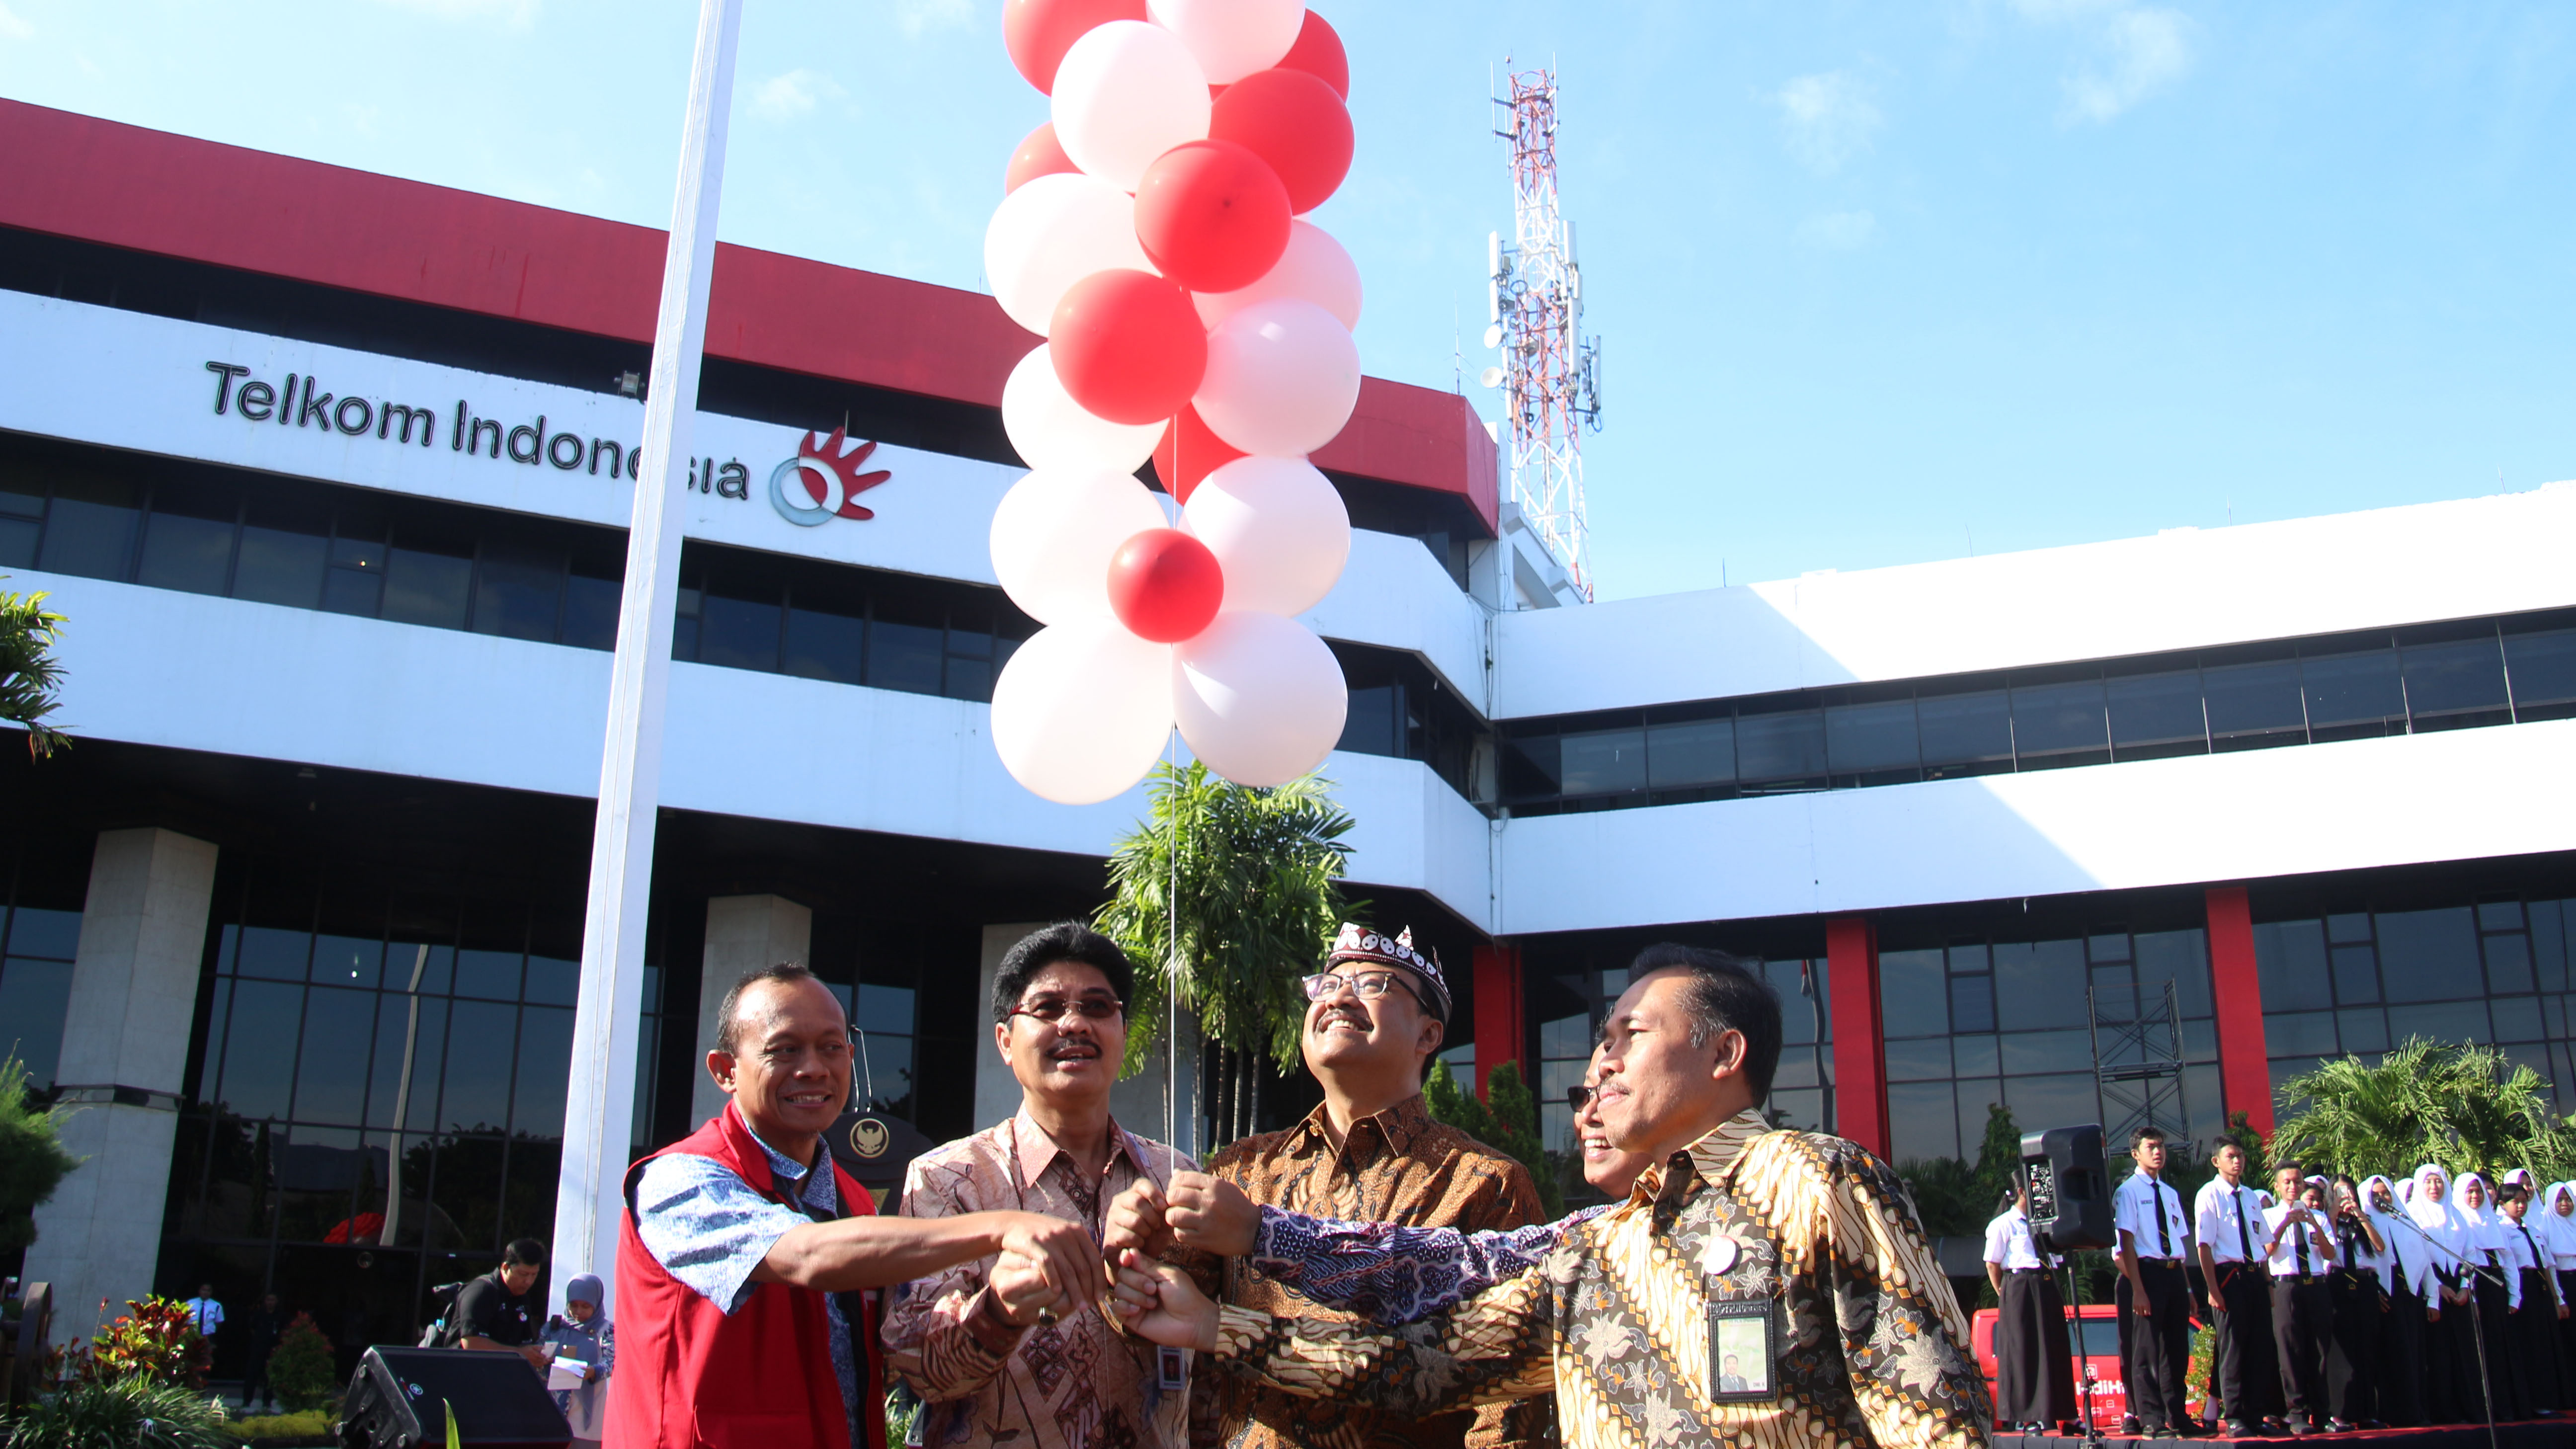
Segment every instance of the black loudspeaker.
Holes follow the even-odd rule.
[[[563,1449],[572,1440],[569,1425],[544,1388],[542,1378],[517,1353],[380,1346],[367,1349],[343,1401],[340,1440],[343,1449],[446,1449],[448,1412],[454,1412],[460,1442],[489,1449]]]
[[[2044,1250],[2061,1253],[2087,1249],[2113,1249],[2118,1245],[2103,1128],[2097,1123],[2026,1134],[2021,1141],[2021,1176],[2029,1198],[2028,1215],[2036,1243]]]

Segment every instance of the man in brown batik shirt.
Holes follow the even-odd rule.
[[[1438,964],[1412,948],[1409,931],[1394,937],[1346,923],[1323,973],[1305,979],[1310,1002],[1302,1034],[1304,1060],[1325,1091],[1325,1102],[1293,1129],[1241,1139],[1210,1159],[1208,1173],[1241,1189],[1254,1203],[1341,1219],[1472,1230],[1514,1228],[1541,1221],[1541,1204],[1523,1164],[1429,1117],[1420,1088],[1427,1063],[1443,1039],[1452,1002]],[[1550,1407],[1543,1402],[1465,1410],[1417,1419],[1276,1392],[1232,1376],[1201,1375],[1193,1390],[1193,1439],[1239,1449],[1425,1449],[1464,1443],[1483,1449],[1519,1449],[1545,1442]],[[1229,1304],[1264,1312],[1349,1319],[1255,1273],[1238,1259],[1200,1265],[1201,1284]],[[1175,1194],[1189,1197],[1212,1186],[1193,1173],[1174,1177]]]

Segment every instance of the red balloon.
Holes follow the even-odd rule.
[[[1033,178],[1048,174],[1077,172],[1078,168],[1065,153],[1057,139],[1051,121],[1039,125],[1025,138],[1013,155],[1006,169],[1005,187],[1006,195]]]
[[[1292,217],[1290,193],[1262,158],[1244,146],[1221,140],[1188,141],[1163,153],[1144,171],[1136,193],[1135,232],[1148,257],[1168,276],[1197,292],[1229,292],[1249,285],[1272,269],[1286,249]]]
[[[1250,74],[1230,86],[1213,102],[1209,133],[1212,140],[1233,142],[1257,154],[1285,187],[1293,213],[1304,214],[1328,199],[1347,174],[1353,157],[1354,130],[1347,110],[1328,84],[1305,70],[1276,68]]]
[[[1005,0],[1003,23],[1005,45],[1015,66],[1038,91],[1051,94],[1053,79],[1065,54],[1082,35],[1099,25],[1120,19],[1147,20],[1147,0]]]
[[[1290,50],[1278,63],[1279,68],[1301,70],[1318,76],[1329,84],[1339,98],[1346,100],[1349,92],[1349,70],[1346,50],[1336,31],[1310,8],[1306,13],[1300,33]]]
[[[1184,407],[1170,422],[1152,457],[1155,474],[1176,502],[1186,504],[1199,481],[1217,468],[1246,455],[1210,431],[1193,404]]]
[[[1203,377],[1207,354],[1205,329],[1185,288],[1174,281],[1131,269],[1107,269],[1085,278],[1067,290],[1053,315],[1050,334],[1050,358],[1069,395],[1089,413],[1115,423],[1138,425],[1170,418],[1188,403]]]
[[[1108,593],[1113,612],[1132,633],[1151,642],[1171,644],[1194,638],[1214,620],[1223,601],[1224,581],[1221,566],[1212,551],[1196,538],[1171,528],[1155,528],[1132,535],[1113,556],[1108,574]]]

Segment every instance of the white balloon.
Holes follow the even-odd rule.
[[[1275,66],[1291,50],[1302,28],[1306,8],[1301,0],[1149,0],[1148,13],[1154,22],[1180,36],[1213,84],[1229,84],[1251,73]]]
[[[1331,313],[1347,329],[1355,329],[1362,309],[1362,285],[1359,272],[1346,250],[1326,232],[1306,220],[1293,221],[1290,240],[1281,260],[1259,280],[1234,292],[1193,294],[1193,302],[1203,322],[1213,328],[1250,304],[1280,298],[1296,298],[1315,303]]]
[[[1308,300],[1280,298],[1245,306],[1209,333],[1207,369],[1193,401],[1204,423],[1223,440],[1247,454],[1297,458],[1325,446],[1340,432],[1356,405],[1361,379],[1359,356],[1352,335],[1330,312]]]
[[[1092,415],[1068,396],[1052,365],[1049,346],[1042,344],[1017,363],[1005,385],[1001,406],[1003,425],[1014,448],[1029,467],[1042,471],[1100,471],[1132,474],[1151,455],[1168,424],[1159,422],[1137,426],[1116,424]]]
[[[1074,283],[1102,269],[1125,268],[1156,272],[1135,235],[1133,197],[1105,181],[1074,173],[1055,173],[1031,179],[1005,197],[989,221],[984,250],[986,275],[996,299],[1015,323],[1043,337],[1049,334],[1056,304]]]
[[[1056,75],[1050,110],[1058,141],[1068,157],[1088,174],[1132,194],[1150,163],[1175,145],[1206,137],[1211,108],[1207,77],[1182,40],[1171,31],[1142,21],[1118,20],[1094,27],[1068,49]]]
[[[1202,634],[1173,648],[1171,697],[1175,720],[1194,754],[1214,771],[1239,784],[1261,787],[1283,784],[1317,767],[1337,744],[1348,709],[1347,685],[1331,650],[1302,624],[1274,613],[1224,611]]]
[[[1331,590],[1344,568],[1352,541],[1346,505],[1329,479],[1303,459],[1245,457],[1209,472],[1184,505],[1191,532],[1217,556],[1224,576],[1223,610],[1295,615],[1313,607]]]
[[[1136,784],[1161,754],[1171,729],[1171,647],[1138,639],[1113,618],[1050,626],[1018,647],[994,686],[990,718],[995,747],[1006,768],[1025,788],[1053,802],[1078,805],[1109,799]]]
[[[1111,470],[1034,471],[1012,487],[996,510],[990,533],[991,554],[998,581],[1015,604],[1042,623],[1055,624],[1110,616],[1106,577],[1117,547],[1140,531],[1168,526],[1166,516],[1152,493],[1133,477]]]

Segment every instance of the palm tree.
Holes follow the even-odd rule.
[[[65,618],[42,608],[47,593],[19,594],[0,590],[0,719],[26,728],[31,756],[42,759],[69,742],[44,720],[57,707],[62,668],[50,655]]]
[[[1197,763],[1158,765],[1149,779],[1150,817],[1121,840],[1109,857],[1113,894],[1095,922],[1138,961],[1163,965],[1138,977],[1123,1075],[1142,1069],[1160,1034],[1170,982],[1216,1052],[1214,1138],[1220,1144],[1251,1131],[1259,1109],[1263,1058],[1280,1071],[1297,1062],[1304,1003],[1299,978],[1321,968],[1341,919],[1358,908],[1338,888],[1351,850],[1343,839],[1355,823],[1331,798],[1329,782],[1312,775],[1272,789],[1234,785]]]
[[[2443,1045],[2412,1037],[2373,1065],[2351,1056],[2323,1061],[2315,1069],[2282,1084],[2281,1104],[2299,1109],[2277,1129],[2272,1155],[2357,1176],[2379,1171],[2399,1175],[2428,1160],[2453,1174],[2527,1167],[2545,1182],[2576,1173],[2576,1133],[2550,1102],[2550,1084],[2528,1067],[2514,1064],[2498,1048],[2474,1044]]]

